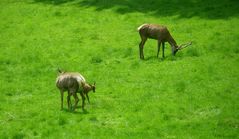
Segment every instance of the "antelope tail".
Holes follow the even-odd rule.
[[[137,28],[137,31],[139,31],[142,27],[146,25],[147,24],[143,24]]]

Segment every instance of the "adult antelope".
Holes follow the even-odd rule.
[[[82,110],[84,110],[85,100],[85,94],[89,102],[90,102],[89,100],[88,93],[91,91],[95,92],[95,82],[93,85],[86,83],[86,81],[84,77],[79,73],[75,72],[64,72],[58,69],[59,73],[59,74],[56,80],[56,85],[59,90],[60,90],[61,96],[61,109],[63,109],[63,95],[65,91],[68,91],[67,101],[68,107],[68,109],[71,109],[71,103],[70,98],[73,94],[73,96],[75,100],[74,110],[76,109],[79,99],[76,93],[78,93],[79,92],[82,98]]]
[[[162,42],[162,57],[164,58],[165,41],[166,42],[167,42],[171,45],[172,55],[176,55],[177,51],[187,47],[188,46],[192,44],[191,42],[178,46],[176,42],[172,36],[171,35],[169,31],[166,26],[154,24],[144,24],[140,26],[139,25],[138,29],[141,39],[141,41],[139,45],[140,57],[142,59],[144,59],[144,55],[143,51],[144,45],[148,38],[154,39],[158,41],[158,46],[157,57],[158,57],[160,49],[161,44]]]

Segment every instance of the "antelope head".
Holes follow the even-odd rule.
[[[181,50],[193,44],[191,43],[193,42],[188,42],[188,43],[180,45],[174,50],[173,54],[176,55],[177,51],[180,50]]]

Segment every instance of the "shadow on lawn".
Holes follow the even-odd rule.
[[[232,17],[239,16],[239,11],[238,13],[239,5],[239,0],[179,0],[123,0],[34,0],[34,2],[39,2],[47,4],[51,4],[58,5],[72,2],[72,5],[83,7],[95,7],[99,11],[107,9],[114,8],[117,13],[123,14],[127,13],[138,12],[160,17],[165,16],[172,16],[176,15],[180,18],[186,18],[197,17],[211,19],[226,19]]]
[[[75,111],[71,110],[70,110],[67,108],[63,108],[62,111],[67,113],[78,114],[89,114],[89,113],[86,109],[82,110],[80,106],[77,106]]]
[[[37,3],[39,2],[40,3],[49,4],[58,5],[66,3],[76,1],[74,0],[32,0]]]

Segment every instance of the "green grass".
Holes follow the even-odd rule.
[[[17,139],[26,138],[134,138],[199,139],[238,138],[239,118],[239,37],[239,16],[238,12],[239,4],[236,0],[207,1],[191,0],[173,1],[160,0],[156,1],[150,0],[69,0],[1,0],[0,5],[0,94],[0,138],[13,138]],[[86,103],[86,113],[79,108],[74,112],[67,111],[66,94],[64,101],[64,110],[60,111],[60,91],[54,86],[58,67],[70,71],[77,71],[83,74],[90,83],[96,82],[96,93],[90,93],[91,104]],[[148,39],[145,46],[145,60],[139,60],[139,54],[138,46],[140,39],[136,28],[143,23],[155,23],[167,25],[171,33],[179,44],[192,41],[193,45],[179,52],[175,57],[171,57],[169,44],[166,44],[166,56],[164,60],[156,57],[157,41]]]

